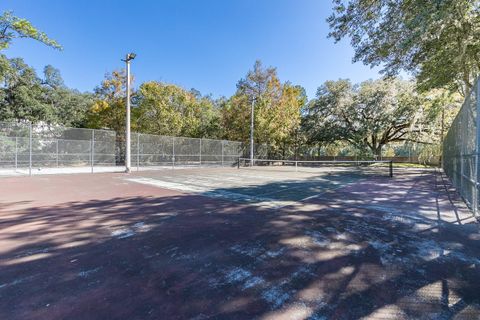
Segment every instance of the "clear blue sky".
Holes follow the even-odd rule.
[[[138,84],[150,80],[158,80],[177,84],[188,89],[195,88],[204,94],[212,93],[214,97],[231,95],[235,91],[237,81],[244,76],[258,58],[264,65],[277,67],[280,79],[304,86],[310,98],[314,97],[317,87],[327,80],[349,78],[356,82],[379,77],[378,72],[360,63],[352,64],[353,51],[347,41],[337,44],[327,37],[329,29],[325,19],[331,14],[331,0],[152,0],[148,1],[92,0],[75,1],[65,0],[2,0],[0,10],[13,10],[16,15],[25,18],[64,46],[64,51],[57,51],[31,40],[17,40],[5,53],[10,57],[20,56],[40,72],[47,63],[60,69],[66,84],[81,91],[90,91],[101,82],[105,73],[124,66],[121,60],[125,53],[132,51],[138,54],[131,68]]]

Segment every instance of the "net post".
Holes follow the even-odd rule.
[[[29,122],[29,176],[33,175],[32,174],[32,124],[33,123]]]
[[[241,160],[240,156],[237,161],[237,169],[240,169],[240,158]]]
[[[393,176],[393,160],[390,160],[389,163],[389,175],[391,179]]]
[[[298,162],[299,161],[295,161],[295,172],[299,171],[298,170],[297,166]]]

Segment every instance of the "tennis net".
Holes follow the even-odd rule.
[[[307,161],[259,159],[240,158],[238,160],[238,168],[240,169],[244,168],[262,170],[294,172],[327,173],[349,173],[366,175],[385,176],[393,177],[393,161],[388,160],[364,160],[332,161]]]

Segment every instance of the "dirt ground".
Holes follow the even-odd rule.
[[[480,319],[480,230],[449,186],[445,177],[435,170],[405,170],[397,172],[393,179],[386,177],[367,178],[334,176],[321,177],[291,176],[287,180],[268,172],[264,182],[241,186],[238,176],[252,172],[203,170],[201,180],[197,171],[183,171],[175,174],[163,172],[123,174],[116,173],[9,177],[0,180],[0,319],[311,319]]]

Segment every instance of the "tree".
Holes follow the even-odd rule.
[[[95,98],[93,103],[90,107],[86,119],[86,124],[89,128],[102,129],[110,129],[120,133],[125,132],[126,102],[125,90],[126,86],[126,72],[123,70],[116,70],[111,73],[107,73],[100,86],[94,89],[94,94]]]
[[[354,61],[360,61],[371,66],[383,65],[383,73],[389,76],[393,76],[404,70],[416,75],[419,88],[425,90],[444,87],[457,90],[465,96],[472,87],[473,82],[480,70],[480,40],[478,36],[480,29],[480,2],[476,0],[449,0],[435,1],[413,0],[334,0],[334,12],[328,19],[331,29],[330,35],[336,42],[348,36],[355,50]]]
[[[146,133],[165,135],[180,135],[182,129],[183,121],[192,123],[188,120],[184,119],[179,111],[179,105],[183,105],[189,102],[189,98],[181,88],[173,85],[166,85],[162,83],[152,81],[144,83],[139,87],[139,108],[137,113],[138,117],[138,122],[140,131]]]
[[[227,101],[222,109],[222,119],[226,137],[232,140],[249,141],[250,129],[250,117],[251,103],[255,98],[255,115],[254,120],[255,126],[254,137],[255,143],[268,144],[272,153],[283,153],[294,137],[300,125],[301,110],[306,101],[305,91],[301,87],[286,83],[281,83],[274,68],[263,68],[261,62],[257,61],[252,70],[248,72],[246,77],[238,82],[236,93]]]
[[[34,69],[25,64],[21,58],[7,59],[3,54],[0,58],[2,67],[0,71],[3,84],[0,90],[1,94],[0,107],[0,120],[25,119],[33,122],[44,121],[49,122],[53,121],[53,111],[50,105],[46,104],[42,97],[43,89],[40,81],[36,74]]]
[[[47,124],[71,126],[79,125],[83,122],[88,106],[91,102],[91,95],[72,90],[66,87],[59,71],[51,66],[46,66],[44,70],[44,77],[43,79],[38,76],[33,68],[29,66],[20,58],[8,59],[4,55],[0,55],[0,81],[2,84],[0,87],[0,120],[9,121],[27,120],[36,123],[41,122]]]
[[[43,70],[44,76],[44,83],[50,87],[55,89],[56,88],[61,88],[65,87],[65,85],[59,69],[55,68],[50,65],[48,65],[44,67],[44,72]]]
[[[44,32],[40,31],[31,24],[28,20],[14,16],[11,11],[5,11],[0,17],[0,50],[8,48],[13,40],[17,38],[28,38],[36,40],[56,49],[62,50],[61,45],[54,40],[50,39]]]
[[[209,137],[216,138],[219,130],[218,122],[219,122],[218,110],[209,97],[203,97],[198,91],[193,89],[188,91],[176,85],[153,81],[142,84],[138,91],[138,107],[135,111],[135,116],[138,129],[142,132],[154,134],[193,137]]]
[[[207,138],[218,139],[223,138],[223,129],[221,126],[221,112],[220,108],[222,99],[214,100],[209,96],[204,96],[199,100],[200,106],[200,110],[203,110],[200,114],[200,122],[199,126],[197,130],[197,135],[201,137]]]
[[[432,135],[435,130],[429,124],[438,117],[438,112],[426,105],[422,96],[416,92],[414,83],[395,79],[387,80],[366,81],[357,86],[353,86],[349,80],[328,81],[318,89],[316,99],[311,102],[308,108],[305,124],[311,143],[323,142],[327,144],[339,141],[349,142],[359,151],[369,150],[373,155],[380,156],[382,147],[391,142],[404,141],[417,141],[427,135]],[[423,139],[423,143],[431,143]]]
[[[43,100],[52,107],[55,116],[54,123],[65,126],[74,127],[81,126],[84,124],[88,109],[93,104],[93,95],[90,93],[82,93],[76,90],[70,89],[66,86],[59,70],[51,65],[44,66],[43,72],[44,76],[41,80],[43,87]]]
[[[57,87],[55,88],[46,88],[44,91],[44,96],[45,102],[53,108],[54,115],[55,117],[53,123],[56,124],[69,127],[81,127],[85,124],[87,113],[94,100],[92,93],[82,93],[76,90],[70,89],[66,87]]]

